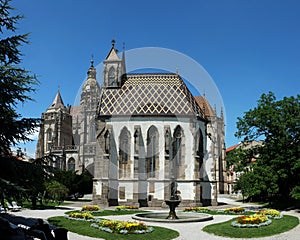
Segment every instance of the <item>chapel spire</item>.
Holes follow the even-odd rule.
[[[118,55],[118,51],[115,47],[116,40],[112,40],[112,46],[106,58],[103,63],[104,64],[103,77],[103,87],[120,87],[122,82],[122,75],[126,73],[125,62],[125,57],[124,48],[123,50],[122,57],[121,59]]]

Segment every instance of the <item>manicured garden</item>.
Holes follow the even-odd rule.
[[[167,240],[175,238],[179,236],[179,232],[166,228],[149,226],[142,222],[129,221],[110,220],[98,217],[104,216],[134,214],[144,212],[139,210],[134,206],[119,206],[114,209],[106,210],[101,209],[98,205],[86,205],[80,210],[66,212],[66,217],[52,217],[47,220],[54,225],[66,228],[68,230],[79,234],[96,238],[111,239],[142,239],[158,239]]]
[[[95,205],[83,206],[80,211],[72,211],[66,212],[66,217],[56,217],[48,218],[49,222],[59,227],[63,227],[71,231],[79,234],[96,238],[113,239],[163,239],[161,240],[173,239],[179,236],[179,232],[166,228],[150,226],[142,222],[130,221],[109,220],[101,217],[112,215],[134,214],[146,211],[140,211],[136,206],[119,206],[114,209],[104,210]],[[254,238],[270,236],[288,231],[295,227],[299,224],[299,218],[287,215],[283,215],[278,210],[272,209],[266,209],[255,212],[253,211],[246,211],[241,207],[228,208],[221,210],[212,210],[202,207],[190,207],[183,210],[187,212],[200,212],[216,215],[222,214],[225,215],[236,215],[237,217],[222,223],[208,225],[202,229],[206,232],[214,235],[237,238]]]
[[[168,240],[173,239],[179,236],[178,232],[173,230],[161,227],[152,227],[153,231],[149,233],[139,234],[126,234],[126,235],[118,233],[112,233],[100,230],[91,226],[91,222],[84,221],[70,220],[64,217],[54,217],[47,219],[50,223],[59,227],[63,227],[67,229],[72,232],[82,235],[97,238],[110,239],[119,240],[123,239],[134,240],[140,240],[153,239]]]
[[[222,223],[214,224],[209,225],[203,228],[203,231],[220,236],[238,238],[256,238],[270,236],[282,233],[291,230],[299,224],[299,219],[296,217],[288,215],[283,215],[278,211],[274,209],[267,209],[265,210],[261,210],[255,213],[248,215],[242,215]]]

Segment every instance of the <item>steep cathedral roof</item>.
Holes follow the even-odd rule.
[[[205,119],[204,113],[197,103],[189,90],[181,78],[178,74],[160,73],[147,73],[143,74],[127,74],[121,87],[113,88],[108,88],[102,89],[102,93],[98,109],[98,116],[126,115],[135,116],[196,116],[200,118]]]
[[[105,61],[110,61],[121,60],[119,56],[118,57],[117,49],[115,49],[115,40],[112,40],[112,45],[111,49],[106,58]]]
[[[66,110],[66,108],[64,104],[61,96],[60,91],[58,91],[52,103],[47,110],[47,111],[50,110],[54,110],[61,109]]]
[[[197,103],[204,112],[205,113],[205,117],[211,117],[216,115],[215,111],[214,111],[209,103],[205,97],[206,96],[196,96],[194,97]]]

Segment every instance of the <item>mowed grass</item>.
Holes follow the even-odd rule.
[[[203,231],[220,236],[236,238],[254,238],[270,236],[282,233],[291,230],[299,224],[299,219],[296,217],[288,215],[284,215],[282,219],[272,219],[272,223],[270,225],[258,228],[239,228],[231,226],[231,222],[236,218],[234,218],[228,221],[216,224],[209,225],[203,228]]]
[[[133,234],[125,235],[114,233],[108,233],[92,227],[90,228],[91,222],[71,220],[67,219],[64,217],[52,217],[47,220],[51,223],[56,226],[61,227],[68,229],[68,231],[73,232],[78,234],[95,238],[101,238],[109,240],[111,239],[118,240],[146,240],[153,239],[168,240],[173,239],[179,236],[178,232],[170,229],[159,227],[153,227],[154,231],[150,233],[142,234]]]

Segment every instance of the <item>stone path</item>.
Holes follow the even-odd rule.
[[[229,220],[233,216],[223,215],[214,215],[214,220],[204,222],[188,223],[179,223],[175,224],[169,223],[149,223],[149,225],[158,226],[174,229],[180,233],[180,236],[174,240],[192,240],[196,239],[215,240],[228,240],[232,238],[221,237],[209,234],[200,230],[205,226],[213,223],[217,223]],[[46,219],[53,216],[63,216],[66,211],[73,209],[81,209],[80,205],[81,204],[77,203],[69,207],[71,209],[39,210],[33,210],[25,209],[19,212],[15,212],[14,214],[19,216],[41,218]],[[263,239],[264,240],[300,240],[300,224],[297,227],[288,232],[277,235],[271,237],[257,238],[251,238],[251,240]],[[238,206],[251,207],[256,206],[251,204],[245,204],[232,200],[225,195],[218,198],[219,202],[225,203],[229,205]],[[90,240],[95,239],[99,240],[99,238],[94,238],[83,236],[70,232],[69,231],[68,236],[68,240]],[[131,215],[124,215],[122,216],[107,216],[106,218],[112,219],[127,220],[132,220]],[[299,210],[294,211],[283,212],[283,214],[287,214],[291,215],[296,216],[300,219],[300,214]],[[225,208],[229,206],[224,205],[219,207]],[[84,203],[85,205],[89,203]]]

